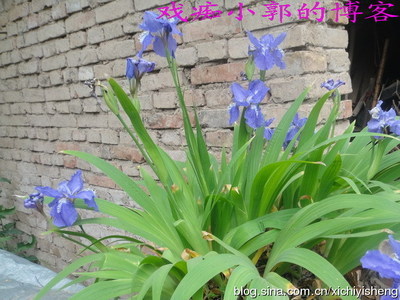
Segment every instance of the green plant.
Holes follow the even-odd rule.
[[[250,104],[237,100],[231,108],[231,117],[238,114],[238,106],[245,106],[239,123],[235,125],[231,157],[223,151],[220,161],[209,153],[196,113],[193,129],[180,85],[174,53],[170,48],[169,35],[172,29],[159,34],[165,53],[177,91],[180,106],[182,110],[187,147],[187,161],[181,162],[175,161],[151,139],[141,119],[136,90],[140,85],[140,76],[129,78],[137,81],[131,85],[131,97],[112,79],[108,80],[109,87],[97,82],[102,89],[105,102],[120,121],[156,175],[156,180],[145,169],[141,169],[142,181],[133,180],[111,164],[90,154],[76,151],[64,151],[96,166],[119,185],[142,209],[134,209],[120,206],[102,199],[96,199],[100,212],[111,216],[77,220],[74,224],[82,228],[87,224],[101,224],[115,227],[140,236],[149,242],[143,242],[124,236],[111,236],[125,242],[114,246],[105,246],[102,242],[109,237],[97,240],[83,232],[72,232],[62,228],[52,230],[59,233],[86,237],[90,242],[89,248],[96,253],[78,259],[56,276],[35,298],[40,298],[61,279],[83,266],[90,265],[90,271],[75,273],[80,276],[74,282],[95,278],[95,282],[77,294],[71,299],[108,299],[128,294],[137,299],[237,299],[239,293],[261,291],[267,287],[288,293],[302,287],[299,278],[308,270],[327,287],[351,287],[343,276],[360,264],[359,260],[366,250],[377,246],[387,232],[399,230],[400,198],[397,191],[399,187],[400,153],[392,150],[400,140],[396,137],[384,134],[367,132],[353,133],[354,123],[340,136],[333,135],[339,108],[340,97],[337,90],[330,91],[317,101],[303,127],[296,130],[292,139],[287,139],[299,108],[307,95],[309,87],[297,98],[267,140],[266,126],[251,126],[259,123],[258,104],[262,99],[252,99]],[[333,108],[325,123],[317,129],[319,115],[327,100],[332,98]],[[241,93],[257,94],[265,79],[265,70],[260,70],[259,80],[248,91],[235,87]],[[254,73],[258,52],[252,52],[246,68],[247,77],[253,82]],[[73,201],[76,207],[87,209],[83,201],[78,199]],[[144,245],[152,250],[152,255],[142,253],[139,248]],[[124,121],[119,104],[130,120],[132,128]],[[342,299],[355,299],[350,295],[342,295]],[[257,299],[268,297],[258,294]],[[374,136],[385,137],[379,141]]]
[[[36,246],[36,241],[35,237],[31,234],[31,242],[25,242],[11,243],[16,239],[20,239],[26,234],[16,228],[16,222],[4,222],[7,216],[11,215],[15,213],[15,207],[6,208],[0,204],[0,249],[3,249],[18,255],[27,259],[34,262],[37,262],[37,258],[32,255],[27,256],[23,252]],[[11,183],[9,180],[3,177],[0,177],[0,182],[4,182]]]

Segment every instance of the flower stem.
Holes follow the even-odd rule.
[[[85,248],[87,248],[91,250],[91,251],[95,253],[99,253],[99,251],[87,246],[83,243],[66,235],[67,234],[61,234],[62,237],[79,245]]]
[[[193,161],[196,165],[196,170],[202,170],[202,166],[199,154],[196,150],[197,148],[197,144],[195,136],[192,127],[186,105],[184,100],[184,96],[180,85],[176,62],[174,58],[170,54],[168,50],[166,50],[166,56],[169,68],[173,77],[174,83],[178,96],[179,103],[182,110],[184,125],[185,134],[189,149],[189,151],[192,157]],[[204,172],[198,172],[198,178],[202,191],[205,196],[209,194],[208,186],[204,177]]]
[[[266,81],[266,70],[260,70],[260,80],[264,82]]]
[[[123,119],[119,113],[117,116],[117,117],[121,123],[132,139],[138,148],[142,155],[145,159],[146,161],[151,167],[154,171],[156,171],[153,163],[150,158],[147,154],[143,147],[141,146],[138,140],[130,129],[129,127]]]

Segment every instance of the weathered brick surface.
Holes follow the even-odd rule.
[[[197,56],[196,49],[193,47],[190,47],[186,48],[178,48],[176,52],[176,57],[180,58],[179,59],[179,66],[191,66],[195,65],[198,59],[197,60]]]
[[[68,33],[88,28],[92,27],[96,23],[94,11],[88,11],[86,12],[85,12],[74,14],[68,17],[65,22],[65,28]]]
[[[221,40],[203,43],[198,44],[196,47],[198,52],[198,56],[200,60],[209,61],[215,60],[222,59],[227,57],[227,41],[223,39]]]
[[[37,73],[39,70],[39,62],[36,60],[32,60],[28,62],[21,63],[18,65],[18,69],[19,73],[24,74],[30,74]]]
[[[131,40],[126,40],[122,41],[110,41],[102,43],[99,48],[98,55],[100,60],[109,60],[119,58],[125,58],[131,56],[135,53],[134,46],[134,42]]]
[[[240,24],[233,18],[229,16],[225,16],[220,18],[208,19],[197,22],[187,23],[182,27],[183,37],[183,42],[191,42],[201,40],[205,40],[215,38],[219,38],[231,34],[235,34],[241,32]]]
[[[219,82],[227,82],[236,81],[240,79],[240,74],[244,69],[244,62],[237,62],[231,63],[221,65],[211,66],[201,66],[191,70],[191,76],[192,84],[196,85],[201,84]]]
[[[42,62],[41,66],[43,71],[48,71],[57,69],[61,69],[65,67],[66,65],[66,59],[64,55],[60,55],[58,56],[53,56],[42,60]]]
[[[128,160],[130,161],[140,163],[138,162],[143,162],[143,157],[140,152],[140,151],[132,147],[124,146],[115,146],[111,150],[114,157],[118,159],[124,160]]]
[[[9,15],[9,20],[12,21],[19,19],[28,15],[29,13],[29,4],[27,3],[23,3],[23,4],[16,6],[13,7],[9,12],[8,17]]]
[[[103,28],[101,27],[95,27],[91,28],[87,31],[88,39],[89,44],[95,44],[101,42],[105,40]]]
[[[136,10],[140,11],[145,10],[156,7],[157,6],[168,4],[171,2],[168,0],[150,0],[146,1],[138,0],[134,0],[134,3]]]
[[[333,72],[346,72],[350,67],[350,61],[348,55],[348,53],[343,49],[330,49],[326,51],[328,52],[327,53],[328,71]]]
[[[153,96],[153,106],[156,108],[165,109],[172,108],[176,108],[177,106],[177,98],[175,90],[170,92],[165,92],[155,93]]]
[[[82,169],[87,186],[95,189],[98,196],[122,205],[135,205],[114,183],[85,161],[58,152],[62,150],[77,150],[91,153],[109,161],[128,175],[137,178],[141,177],[138,166],[150,171],[139,150],[134,147],[131,138],[104,103],[97,89],[98,100],[92,97],[91,90],[82,83],[95,77],[103,82],[110,77],[115,77],[127,92],[130,86],[125,78],[126,57],[134,57],[141,48],[140,39],[143,12],[169,4],[169,0],[9,0],[0,2],[0,114],[0,176],[9,177],[14,184],[3,189],[4,195],[31,194],[35,185],[56,186],[62,180],[68,179],[76,169]],[[214,0],[222,10],[234,11],[230,17],[225,13],[219,18],[182,22],[177,25],[183,36],[174,36],[179,44],[175,54],[179,79],[193,125],[193,106],[195,106],[208,144],[215,155],[220,156],[220,147],[230,148],[233,133],[228,121],[227,107],[232,101],[230,86],[232,82],[248,85],[241,78],[250,43],[245,32],[250,29],[257,38],[267,33],[275,35],[285,31],[288,35],[281,45],[285,52],[286,69],[273,68],[266,73],[271,95],[269,100],[263,100],[262,111],[269,117],[276,117],[275,126],[305,86],[313,84],[308,100],[300,107],[300,116],[306,116],[312,108],[313,100],[326,92],[319,87],[321,81],[331,78],[344,80],[348,83],[340,88],[341,95],[351,93],[349,71],[350,63],[346,48],[348,44],[347,31],[343,29],[348,19],[341,17],[339,24],[332,21],[334,16],[331,12],[326,23],[299,21],[294,17],[285,18],[281,24],[277,18],[273,21],[260,17],[265,8],[260,1],[244,1],[243,20],[237,21],[239,1]],[[165,59],[155,54],[150,46],[142,57],[156,63],[155,70],[143,77],[139,97],[143,121],[151,136],[174,159],[184,162],[186,144],[183,134],[183,123],[174,84]],[[25,209],[21,201],[16,203],[18,228],[36,235],[38,244],[35,254],[41,262],[58,271],[71,259],[75,258],[78,248],[57,236],[39,234],[48,229],[45,221],[38,213]],[[341,102],[339,131],[343,131],[351,114],[351,99]],[[185,15],[193,13],[190,5],[201,5],[206,1],[183,1]],[[324,121],[332,108],[332,103],[328,101],[323,110],[320,121]],[[113,229],[98,230],[92,225],[88,230],[100,237]],[[259,15],[251,17],[246,8],[253,9]],[[82,212],[84,217],[97,216],[92,212]],[[303,0],[309,4],[316,1]]]
[[[69,44],[71,48],[71,49],[79,47],[86,45],[87,41],[87,35],[85,31],[80,31],[75,33],[74,33],[69,36]]]
[[[68,64],[68,66],[73,67],[75,67],[89,64],[94,63],[98,61],[98,56],[96,49],[84,48],[86,49],[72,51],[68,52],[66,56]]]
[[[61,19],[66,17],[67,16],[67,12],[66,5],[71,2],[69,2],[65,3],[63,2],[53,7],[51,12],[52,14],[52,18],[55,20]]]
[[[95,10],[96,20],[97,23],[102,23],[116,19],[117,19],[125,15],[130,12],[133,12],[133,1],[131,0],[117,0],[109,3],[103,6],[99,7]]]
[[[37,34],[38,36],[38,41],[41,42],[45,41],[49,39],[54,38],[61,36],[63,36],[66,32],[65,27],[63,22],[59,22],[54,24],[44,26],[39,29]]]

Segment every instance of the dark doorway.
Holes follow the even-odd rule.
[[[356,119],[356,129],[360,130],[365,127],[369,119],[369,110],[376,105],[377,100],[384,100],[382,107],[386,110],[393,106],[399,115],[400,79],[400,17],[388,17],[386,21],[375,21],[373,17],[375,7],[370,5],[379,3],[391,3],[395,5],[385,10],[388,14],[400,16],[400,5],[398,1],[392,0],[384,1],[360,1],[358,12],[363,12],[357,16],[357,21],[353,23],[349,22],[347,29],[349,33],[349,45],[348,50],[351,62],[350,73],[352,81],[353,93],[349,95],[353,102],[353,120]]]

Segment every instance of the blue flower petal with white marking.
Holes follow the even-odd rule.
[[[246,107],[245,116],[246,124],[255,129],[260,127],[264,125],[264,118],[262,114],[261,110],[258,105],[266,96],[269,90],[265,83],[260,80],[254,80],[249,83],[248,89],[246,89],[236,82],[231,85],[231,89],[233,96],[233,103],[229,106],[230,120],[230,125],[237,120],[239,116],[239,107],[241,106]]]
[[[333,79],[329,79],[321,84],[321,88],[325,88],[330,91],[331,90],[335,89],[343,85],[345,85],[345,82],[340,80],[334,81]]]
[[[143,21],[139,27],[144,30],[145,30],[140,37],[140,41],[142,44],[142,48],[137,56],[141,57],[144,50],[148,48],[153,42],[153,48],[156,53],[164,58],[166,55],[167,50],[171,56],[175,57],[175,52],[177,47],[177,43],[172,35],[175,34],[182,35],[182,33],[178,30],[177,25],[179,18],[174,18],[168,19],[164,17],[160,18],[160,16],[153,12],[145,12],[144,14]]]
[[[389,241],[384,241],[383,243],[387,242],[387,247],[382,248],[385,253],[378,250],[373,250],[367,251],[365,255],[360,260],[363,268],[369,269],[379,273],[380,276],[385,278],[392,279],[393,281],[391,289],[393,290],[397,290],[397,295],[387,295],[380,298],[382,300],[388,300],[399,299],[400,297],[399,289],[400,285],[400,242],[394,239],[393,236],[389,235]]]
[[[389,109],[388,111],[384,111],[381,107],[383,101],[378,101],[377,105],[369,111],[372,118],[367,122],[368,131],[376,133],[393,133],[400,136],[400,120],[396,119],[396,113],[393,108]],[[384,137],[379,136],[375,136],[376,139],[381,139]]]
[[[39,192],[46,196],[52,197],[55,199],[48,205],[51,209],[50,213],[53,218],[53,224],[59,227],[70,226],[74,224],[78,217],[73,201],[78,198],[84,200],[87,206],[92,208],[98,212],[98,207],[95,201],[95,193],[90,190],[83,190],[83,184],[82,173],[79,169],[71,178],[70,180],[61,182],[56,190],[49,187],[35,187]]]
[[[303,127],[307,120],[307,118],[305,118],[299,119],[298,113],[296,113],[287,133],[283,146],[286,150],[286,148],[296,135],[302,127]]]
[[[63,198],[54,203],[50,212],[50,214],[53,219],[53,224],[58,227],[62,227],[71,226],[74,224],[78,217],[78,214],[73,203],[69,200],[65,198]]]
[[[253,45],[250,47],[249,54],[253,56],[255,64],[260,70],[269,70],[275,65],[276,65],[283,70],[286,66],[283,60],[284,54],[283,50],[278,47],[281,42],[285,39],[287,33],[282,33],[275,38],[270,34],[265,35],[258,39],[250,32],[246,32],[249,38]]]
[[[39,193],[33,193],[28,196],[29,197],[24,200],[24,207],[27,208],[34,209],[38,209],[42,207],[44,198],[42,194],[38,192]]]
[[[267,120],[266,120],[264,124],[265,129],[264,130],[264,137],[266,140],[270,140],[272,137],[274,133],[274,129],[273,129],[269,127],[275,119],[276,118],[272,118]]]
[[[145,72],[146,73],[153,71],[155,67],[155,63],[147,61],[148,60],[140,59],[136,60],[132,58],[127,58],[126,73],[126,77],[129,79],[134,79],[140,80]]]

